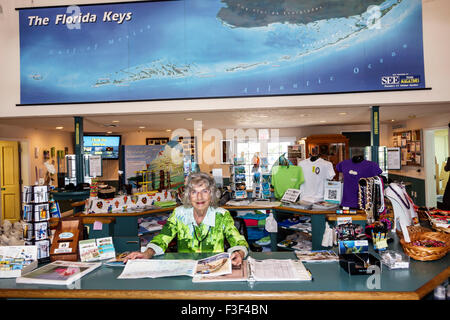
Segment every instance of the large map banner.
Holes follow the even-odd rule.
[[[175,0],[19,9],[20,35],[20,73],[21,105],[174,99],[314,94],[412,89],[425,88],[422,29],[422,0]]]

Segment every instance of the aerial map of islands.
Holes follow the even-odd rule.
[[[20,104],[46,104],[240,97],[360,92],[425,88],[422,29],[422,5],[420,0],[175,0],[167,1],[132,2],[19,9],[20,39]]]

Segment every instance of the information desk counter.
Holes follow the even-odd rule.
[[[89,238],[97,238],[110,236],[114,236],[114,244],[118,252],[139,250],[139,239],[137,233],[138,219],[142,217],[147,217],[156,214],[169,214],[173,211],[175,207],[164,208],[122,213],[107,213],[85,214],[79,213],[75,215],[81,218],[84,224],[90,225],[90,230]],[[327,219],[332,220],[341,215],[336,215],[335,211],[305,210],[281,206],[272,206],[269,204],[266,206],[223,206],[223,208],[229,210],[230,212],[244,210],[272,210],[275,219],[279,220],[281,216],[298,215],[306,215],[311,217],[312,249],[315,250],[325,249],[321,244],[323,235],[325,228],[325,223]],[[360,210],[356,214],[350,215],[354,221],[365,221],[365,217]],[[271,234],[272,243],[272,251],[276,251],[276,244],[278,240],[276,234]],[[104,223],[102,230],[95,230],[94,225],[95,220]]]
[[[233,282],[193,283],[191,277],[186,276],[149,279],[117,279],[123,269],[122,267],[111,267],[103,265],[74,283],[68,286],[26,284],[16,284],[15,279],[0,279],[0,298],[75,299],[143,299],[186,300],[416,300],[424,297],[450,276],[450,255],[439,260],[427,262],[416,261],[411,259],[409,269],[390,270],[383,265],[380,274],[366,275],[349,275],[337,262],[319,263],[304,263],[305,267],[312,273],[313,281],[285,282]],[[257,259],[296,259],[294,252],[251,252],[250,255]],[[190,254],[168,253],[157,259],[198,259],[208,256],[205,254]],[[392,250],[402,250],[396,237],[388,247]],[[371,253],[378,257],[377,253]]]

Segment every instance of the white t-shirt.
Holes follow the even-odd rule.
[[[301,194],[301,200],[312,202],[324,201],[324,192],[325,182],[334,178],[335,174],[332,163],[319,157],[316,161],[311,161],[309,158],[304,160],[300,161],[298,165],[302,167],[303,172],[304,176],[304,183],[300,186]]]

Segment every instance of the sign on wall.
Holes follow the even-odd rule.
[[[20,39],[21,104],[70,103],[198,98],[261,96],[374,91],[425,88],[422,31],[422,6],[420,0],[270,0],[175,0],[19,9]]]

